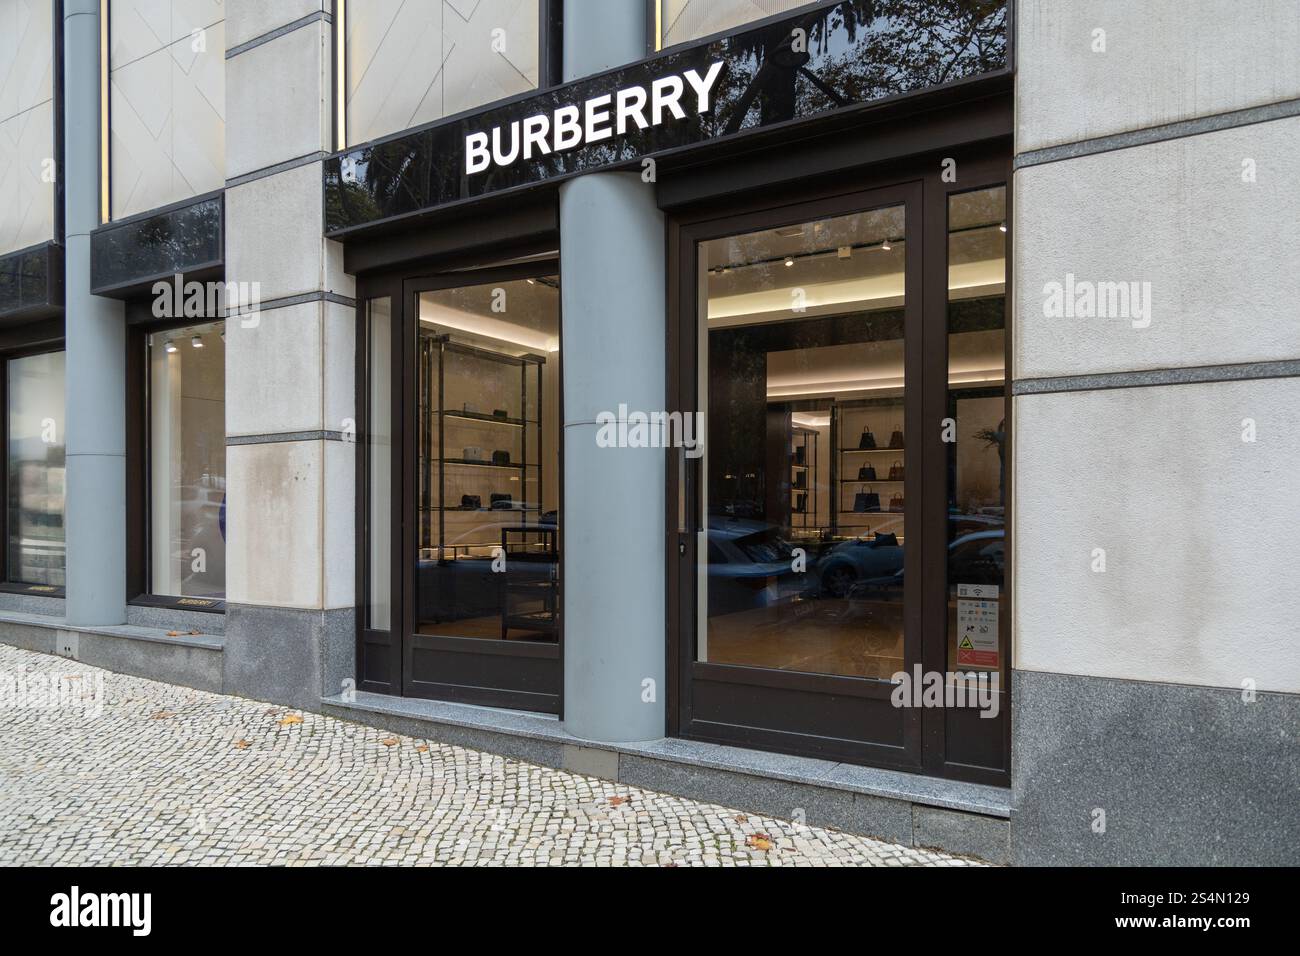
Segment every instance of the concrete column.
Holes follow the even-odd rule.
[[[318,710],[322,694],[337,694],[354,674],[355,444],[348,440],[355,406],[354,281],[341,270],[341,246],[323,238],[322,160],[332,147],[332,29],[329,0],[269,5],[255,0],[234,0],[227,4],[227,48],[239,51],[226,60],[226,280],[258,284],[261,312],[227,320],[226,407],[228,493],[227,614],[223,668],[227,691]]]
[[[66,242],[65,270],[66,334],[66,474],[67,621],[76,625],[109,625],[125,623],[125,323],[122,303],[90,294],[90,232],[99,225],[100,170],[99,165],[99,0],[65,0],[63,30],[65,156],[64,167]]]
[[[665,268],[663,216],[656,206],[654,188],[634,173],[598,173],[569,181],[560,190],[564,373],[564,725],[569,732],[587,739],[609,741],[645,740],[663,736],[665,725],[665,595],[664,591],[665,453],[662,449],[598,448],[596,416],[602,411],[617,412],[621,404],[644,413],[665,409]],[[639,59],[645,53],[645,5],[637,0],[579,0],[566,7],[564,46],[566,80]]]

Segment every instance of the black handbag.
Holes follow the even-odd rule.
[[[877,547],[897,547],[899,544],[896,533],[890,532],[875,532],[873,541],[873,545]]]
[[[796,501],[794,509],[794,513],[803,514],[806,512],[806,494],[801,494],[796,497]]]
[[[478,495],[463,494],[461,498],[461,510],[477,510],[481,509],[481,497]]]
[[[863,429],[858,446],[859,450],[866,450],[875,449],[877,445],[873,434],[868,426]]]
[[[859,467],[858,479],[864,481],[872,481],[877,480],[877,474],[872,464],[868,463]]]
[[[905,447],[904,436],[901,425],[897,425],[891,435],[889,449],[901,449]]]
[[[510,465],[510,452],[507,450],[493,450],[491,458],[492,465],[505,466]]]
[[[508,418],[508,414],[507,410],[503,409],[494,409],[491,415],[495,418],[499,418],[503,419]]]
[[[854,506],[853,509],[855,513],[881,512],[881,507],[879,494],[869,489],[869,486],[865,486],[868,490],[860,491],[855,494]]]
[[[807,487],[806,480],[806,472],[800,471],[795,473],[793,487],[797,489],[803,489]]]
[[[510,493],[494,493],[490,495],[490,506],[492,510],[510,510],[513,506],[513,501]]]
[[[794,456],[794,463],[801,466],[806,463],[806,449],[802,446],[795,447]]]
[[[903,481],[905,478],[905,471],[904,466],[900,461],[895,461],[891,467],[889,473],[889,481]]]

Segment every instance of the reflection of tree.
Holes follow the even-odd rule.
[[[723,133],[733,133],[748,125],[782,121],[826,109],[872,100],[1003,67],[1006,59],[1005,0],[848,0],[838,5],[817,9],[793,20],[740,35],[731,48],[732,55],[753,65],[750,70],[732,68],[723,87],[733,94]],[[803,29],[807,38],[806,52],[794,48],[794,30]],[[758,116],[750,116],[757,105]]]
[[[995,447],[999,457],[999,506],[1005,506],[1005,442],[1006,438],[1005,425],[1004,419],[998,423],[997,428],[984,428],[975,433],[972,437],[984,442],[991,447]]]

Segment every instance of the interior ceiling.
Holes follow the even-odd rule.
[[[546,276],[532,281],[520,280],[419,293],[419,316],[421,323],[461,334],[457,339],[487,347],[537,353],[551,353],[559,351],[559,293],[557,276]],[[499,302],[505,305],[499,312],[492,307]]]

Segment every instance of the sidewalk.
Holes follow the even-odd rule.
[[[332,718],[111,673],[67,660],[0,645],[0,865],[376,865],[769,865],[858,866],[972,865],[972,861],[723,808],[442,744],[391,734]]]

